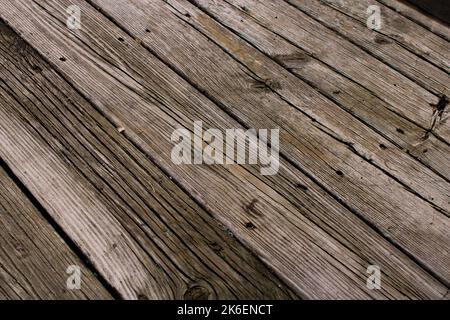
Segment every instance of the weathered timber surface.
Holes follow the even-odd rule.
[[[432,113],[432,109],[430,105],[438,103],[438,97],[418,85],[353,44],[299,10],[295,10],[291,5],[283,1],[275,3],[271,1],[252,1],[232,0],[227,2],[240,7],[244,6],[250,16],[271,30],[305,50],[327,64],[332,66],[344,75],[356,81],[366,87],[392,105],[398,113],[416,122],[424,127],[429,125]],[[396,91],[391,87],[396,85]]]
[[[322,97],[300,80],[224,28],[219,26],[210,18],[185,1],[167,1],[181,18],[189,15],[186,21],[202,32],[241,62],[261,79],[268,79],[279,86],[272,89],[318,122],[342,142],[346,144],[359,154],[380,166],[415,190],[424,195],[435,188],[436,182],[440,180],[444,189],[449,188],[450,170],[450,162],[447,156],[450,151],[450,146],[430,135],[423,129],[383,108],[382,101],[346,78],[341,76],[322,64],[314,60],[274,34],[249,20],[245,20],[245,13],[240,14],[237,9],[221,1],[198,1],[209,13],[216,16],[219,20],[243,35],[270,56],[277,58],[292,72],[321,90],[328,97],[339,103],[344,110]],[[409,155],[394,146],[399,145],[408,153],[443,176],[444,180],[433,174],[431,179],[424,177],[429,170],[412,159]],[[383,131],[381,136],[372,130],[365,122]],[[363,118],[363,124],[348,113],[354,114]],[[443,203],[448,203],[448,199],[442,199]],[[433,195],[427,199],[436,199]],[[387,137],[392,143],[382,138]],[[411,175],[412,170],[417,173]],[[415,182],[410,180],[417,178]]]
[[[184,193],[143,155],[83,98],[9,30],[2,26],[0,36],[1,67],[0,76],[0,129],[2,140],[0,155],[10,165],[14,172],[29,188],[57,223],[80,248],[98,270],[123,298],[132,299],[158,298],[197,299],[214,298],[267,299],[296,298],[294,294],[270,273],[259,260],[228,234],[226,230]],[[29,286],[40,287],[40,282],[32,282]]]
[[[413,51],[398,41],[404,34],[402,30],[394,30],[398,33],[385,34],[383,29],[388,29],[393,20],[399,16],[392,17],[395,13],[380,4],[382,27],[378,31],[367,28],[367,15],[366,11],[369,5],[376,3],[375,1],[341,1],[339,6],[335,5],[333,1],[307,0],[287,0],[291,5],[323,24],[357,45],[417,83],[437,95],[450,95],[450,76],[448,72],[450,60],[448,55],[441,58],[448,66],[443,69],[430,63],[424,59],[425,53]],[[433,36],[436,50],[440,52],[450,49],[449,42],[440,38],[428,31],[414,25],[415,29],[419,28],[423,33],[427,33],[426,40]],[[396,25],[403,24],[406,19],[401,17],[402,21],[398,21]],[[411,35],[419,38],[424,35]]]
[[[303,77],[300,67],[295,73],[275,56],[261,54],[271,49],[253,32],[233,34],[187,1],[65,1],[0,1],[4,9],[0,16],[45,57],[66,79],[68,84],[46,65],[29,53],[26,60],[18,64],[13,52],[3,62],[12,72],[3,71],[1,108],[19,134],[13,136],[4,130],[8,148],[0,151],[13,170],[75,242],[82,248],[105,278],[125,297],[268,297],[257,292],[263,282],[268,288],[263,290],[281,298],[295,296],[275,278],[266,284],[267,270],[241,246],[233,261],[209,258],[211,253],[237,247],[220,229],[224,244],[209,240],[208,251],[194,241],[191,255],[183,256],[184,248],[173,237],[186,244],[184,232],[191,234],[192,229],[174,228],[170,221],[197,216],[212,218],[154,166],[153,161],[266,263],[297,295],[308,298],[444,298],[449,282],[449,194],[448,147],[442,135],[426,131],[435,115],[431,104],[439,104],[439,97],[423,87],[440,86],[442,71],[435,80],[409,79],[404,75],[415,70],[395,70],[344,38],[339,38],[347,51],[359,57],[362,70],[387,77],[371,81],[346,65],[354,56],[334,54],[330,61],[307,50],[303,52],[299,44],[285,35],[275,34],[276,22],[260,22],[266,18],[249,16],[248,6],[224,4],[231,11],[238,9],[245,13],[243,18],[264,26],[263,36],[270,34],[286,49],[297,47],[301,57],[314,61],[317,71]],[[193,120],[203,120],[204,126],[222,129],[244,127],[281,128],[282,158],[279,175],[271,177],[260,176],[258,167],[176,166],[170,161],[170,134],[179,126],[191,130]],[[161,177],[181,194],[183,210],[159,199],[157,205],[147,198],[161,183]],[[79,217],[78,222],[68,221],[66,209],[56,197],[48,197],[54,181],[61,185]],[[101,213],[95,223],[113,222],[109,230],[87,238],[77,228],[89,228],[87,209]],[[371,291],[366,288],[366,267],[371,264],[381,265],[383,270],[383,291]],[[66,9],[73,2],[82,9],[83,27],[77,31],[66,29]],[[244,269],[236,273],[245,277],[253,271],[242,260],[262,271],[249,280],[254,286],[228,281],[239,278],[225,266]],[[113,242],[112,249],[121,248],[113,257],[96,242],[109,241],[116,232],[123,232],[120,243]],[[371,98],[362,112],[352,113],[360,94]],[[51,155],[33,171],[24,158],[42,159],[45,152]],[[399,99],[388,89],[390,81],[402,82]],[[193,239],[210,239],[202,221]],[[333,33],[317,21],[311,19],[311,28]],[[319,76],[321,72],[333,77],[328,83],[338,82],[336,90]],[[71,168],[68,182],[57,168]],[[407,109],[405,98],[418,104],[416,110]],[[38,179],[42,171],[51,176],[50,180]],[[87,197],[92,205],[75,204]],[[227,24],[223,16],[212,14],[219,22]],[[333,98],[340,89],[349,96]],[[68,83],[88,99],[89,104],[71,88]],[[104,117],[120,128],[118,133]],[[381,70],[369,70],[370,62]],[[149,214],[151,209],[164,223]],[[194,210],[186,213],[185,202]],[[294,13],[302,12],[285,3]],[[241,37],[256,46],[260,51],[247,44]],[[119,279],[112,274],[118,268]],[[390,123],[383,124],[385,114]],[[107,266],[109,260],[118,266]]]
[[[0,299],[111,299],[110,295],[100,282],[54,230],[54,229],[1,166],[0,169]],[[81,289],[69,290],[66,284],[70,274],[66,273],[69,266],[79,266],[81,273]]]
[[[444,227],[449,221],[444,212],[436,210],[435,206],[426,204],[416,196],[407,191],[371,164],[355,154],[344,144],[340,144],[312,121],[294,109],[270,90],[256,88],[250,84],[255,80],[251,75],[218,47],[179,19],[161,4],[156,2],[138,2],[132,3],[125,1],[121,5],[113,6],[110,2],[95,1],[105,12],[135,36],[137,40],[170,64],[218,103],[225,105],[225,109],[249,127],[264,128],[281,127],[282,146],[281,151],[301,167],[305,167],[309,173],[358,210],[367,219],[380,228],[385,235],[395,239],[411,227],[402,226],[409,219],[422,220],[421,227],[414,223],[417,229],[444,228],[437,232],[447,237]],[[180,109],[179,112],[195,119],[196,115],[191,110],[196,107],[191,98],[191,108]],[[431,224],[424,221],[430,218],[429,213],[444,224]],[[156,12],[155,18],[150,21],[144,20],[145,12]],[[117,50],[125,49],[112,37],[110,45]],[[142,73],[133,75],[134,80],[141,76],[140,83],[145,84],[149,81]],[[202,111],[209,117],[218,113],[214,108],[209,113],[204,107]],[[143,58],[138,55],[132,60],[135,65]],[[415,249],[422,252],[424,245],[418,243]],[[424,234],[424,241],[430,241],[428,230]],[[411,237],[404,234],[406,242],[411,244]],[[386,223],[386,219],[397,221],[392,225]],[[132,44],[131,39],[127,38],[128,49]],[[172,32],[181,28],[184,32]],[[448,200],[441,203],[448,206]],[[444,183],[442,187],[447,188],[448,184]],[[404,246],[405,242],[397,241]],[[93,24],[92,29],[98,29]],[[128,117],[123,114],[122,119]],[[419,256],[415,250],[414,255]],[[444,191],[443,196],[448,196]]]
[[[384,5],[372,0],[325,0],[324,2],[331,6],[340,10],[350,16],[364,23],[367,21],[367,9],[371,4],[380,5],[382,22],[381,28],[378,32],[388,37],[418,55],[423,59],[430,62],[448,72],[450,67],[450,42],[444,40],[440,37],[410,20]],[[433,73],[433,69],[430,69],[430,73]],[[450,32],[447,29],[447,34]]]
[[[450,42],[437,36],[431,32],[422,28],[386,7],[382,6],[381,10],[382,26],[379,31],[370,31],[365,25],[367,20],[366,7],[377,2],[371,1],[352,1],[348,0],[338,2],[333,1],[325,2],[331,6],[326,6],[323,2],[315,0],[300,1],[296,0],[289,0],[289,2],[308,14],[360,46],[379,59],[422,86],[439,97],[441,101],[436,104],[431,104],[433,111],[426,134],[422,136],[422,142],[416,143],[422,145],[432,133],[445,140],[448,146],[450,139],[449,131],[450,123],[450,110],[445,106],[445,110],[441,110],[441,106],[448,105],[448,99],[450,91]],[[446,28],[446,32],[450,36],[450,28]],[[355,19],[361,23],[355,23]],[[434,56],[434,60],[428,57]]]

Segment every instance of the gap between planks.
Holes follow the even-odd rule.
[[[0,293],[1,299],[95,299],[110,299],[115,296],[114,292],[103,279],[99,279],[95,269],[85,263],[86,259],[83,255],[79,255],[77,248],[70,245],[64,235],[46,218],[42,208],[29,194],[22,184],[12,174],[5,164],[0,161],[0,252],[0,281],[3,294]],[[66,271],[70,265],[80,267],[82,284],[79,290],[69,290],[66,285],[69,275]]]

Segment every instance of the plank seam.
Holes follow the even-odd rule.
[[[42,205],[34,196],[30,190],[26,187],[4,160],[0,158],[0,166],[4,169],[7,174],[19,188],[30,201],[37,210],[54,231],[62,238],[64,242],[85,265],[94,276],[115,300],[121,300],[122,298],[118,291],[109,284],[109,283],[95,267],[90,260],[55,221]]]

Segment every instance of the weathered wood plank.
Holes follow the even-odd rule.
[[[306,167],[314,177],[348,203],[355,207],[362,215],[378,226],[385,218],[373,219],[381,213],[383,217],[398,218],[412,202],[417,204],[422,201],[410,195],[407,201],[408,193],[401,187],[397,188],[394,183],[382,174],[373,172],[373,168],[362,160],[356,159],[346,147],[342,148],[331,140],[326,141],[329,137],[282,102],[277,97],[266,90],[262,92],[245,86],[252,80],[233,60],[221,53],[219,49],[181,22],[168,13],[157,3],[152,2],[131,4],[127,2],[114,7],[108,2],[96,1],[104,11],[113,16],[115,20],[158,55],[179,69],[179,73],[187,75],[204,92],[226,106],[236,117],[240,117],[250,127],[272,127],[282,122],[283,151],[288,153],[294,160],[298,160],[298,165]],[[419,219],[426,219],[428,209],[426,204],[419,209],[415,206],[407,212],[415,212]],[[157,17],[150,22],[143,19],[144,12],[158,12]],[[379,226],[383,233],[391,238],[391,226]],[[447,217],[442,216],[436,211],[435,216],[445,224],[449,221]],[[345,179],[339,179],[337,185],[335,177],[344,171]],[[220,81],[214,81],[216,75],[220,75]],[[207,62],[221,60],[220,64]],[[190,70],[202,70],[197,73],[191,73]],[[327,147],[331,148],[333,152],[327,153]],[[317,163],[324,160],[323,166]],[[429,223],[422,226],[428,229]],[[152,32],[145,32],[146,27]],[[340,170],[344,166],[348,167],[344,170]],[[175,31],[182,28],[183,32]],[[379,207],[384,202],[385,207]],[[370,193],[374,198],[368,197]],[[201,56],[201,61],[196,60]],[[333,167],[328,166],[331,162]],[[195,48],[194,52],[189,50]],[[277,120],[273,121],[275,115]],[[396,225],[401,224],[399,220]]]
[[[147,24],[140,19],[135,19],[131,26],[125,19],[123,23],[137,38],[141,38],[146,44],[146,38],[152,43],[151,50],[158,52],[163,59],[166,59],[183,73],[188,75],[188,70],[195,68],[201,68],[204,73],[193,74],[190,78],[211,95],[216,95],[221,103],[230,101],[231,108],[235,108],[236,105],[242,106],[249,105],[248,101],[243,101],[241,96],[237,97],[230,92],[226,92],[219,89],[220,85],[216,87],[211,85],[211,81],[203,76],[215,68],[217,73],[224,75],[229,73],[230,77],[225,77],[224,81],[228,80],[229,88],[233,88],[234,77],[238,72],[249,81],[253,80],[243,71],[229,70],[234,62],[223,66],[217,66],[209,65],[206,61],[202,64],[195,60],[201,52],[214,52],[216,61],[222,58],[220,52],[215,46],[207,42],[205,38],[201,38],[204,45],[202,49],[198,48],[194,49],[195,54],[187,50],[191,49],[188,43],[201,41],[196,36],[195,30],[189,33],[191,40],[176,39],[176,35],[167,36],[162,33],[171,33],[163,30],[161,34],[157,29],[145,38],[146,34],[143,30]],[[376,159],[380,151],[380,145],[385,143],[375,143],[381,138],[353,119],[349,115],[338,108],[334,105],[329,106],[329,102],[323,99],[304,84],[299,81],[295,81],[295,77],[292,77],[288,80],[294,80],[294,84],[282,80],[288,76],[287,72],[283,72],[281,68],[269,69],[268,67],[266,73],[260,71],[272,63],[260,55],[254,57],[255,51],[246,52],[243,47],[239,47],[238,51],[247,56],[255,59],[259,62],[256,66],[250,62],[250,68],[256,69],[255,75],[262,79],[269,79],[275,83],[284,85],[285,91],[284,96],[294,95],[295,99],[289,98],[295,105],[304,106],[305,109],[309,109],[311,104],[316,105],[323,105],[322,109],[327,110],[321,114],[327,116],[328,123],[324,125],[338,136],[341,136],[341,132],[347,130],[347,133],[340,139],[346,141],[348,145],[359,145],[353,142],[355,136],[354,131],[358,132],[366,142],[373,145],[368,147],[364,146],[360,154],[367,155],[371,160]],[[415,190],[420,189],[419,193],[426,194],[430,191],[435,189],[437,181],[440,181],[441,191],[437,191],[435,195],[425,195],[426,198],[433,201],[439,198],[435,204],[447,210],[450,208],[449,197],[446,195],[450,193],[448,182],[418,164],[407,155],[394,148],[386,152],[389,154],[392,151],[397,153],[389,160],[390,156],[388,154],[377,162],[387,170],[392,172],[409,186]],[[107,2],[103,8],[113,15],[116,20],[122,18],[119,6],[115,6],[107,7]],[[288,105],[273,107],[274,101],[270,101],[270,106],[261,105],[267,108],[271,115],[273,108],[280,111],[284,110],[291,113],[295,112]],[[289,123],[293,131],[303,130],[304,126],[298,125],[298,119],[283,119],[285,126]],[[260,127],[267,118],[259,116],[259,118],[252,114],[252,117],[246,116]],[[341,124],[348,123],[352,124],[352,119],[354,124],[359,127],[355,131],[351,126],[347,129]],[[417,180],[414,182],[405,182],[411,180],[411,170],[417,173]],[[298,88],[303,85],[300,95],[296,96],[294,88]],[[158,10],[157,4],[147,10]],[[259,96],[253,92],[245,92],[250,96],[252,95]],[[305,94],[308,94],[309,101],[305,101]],[[424,188],[424,181],[431,182]],[[336,119],[336,113],[343,116]],[[318,122],[322,121],[320,117],[317,117]],[[447,175],[447,171],[444,168],[443,172]],[[178,46],[179,50],[172,50]],[[253,102],[259,99],[254,97]],[[430,173],[433,178],[427,177]],[[282,76],[276,77],[280,72]],[[184,33],[183,38],[188,37]],[[177,28],[172,28],[172,30],[177,30]],[[241,109],[238,114],[242,114]],[[396,127],[396,131],[401,130]],[[155,30],[157,25],[155,22]],[[332,125],[328,125],[331,121]],[[416,147],[418,143],[414,145]]]
[[[382,30],[379,32],[369,29],[366,24],[367,16],[365,12],[366,19],[362,20],[351,15],[347,15],[348,11],[346,7],[335,8],[326,4],[327,2],[316,0],[286,0],[292,5],[338,33],[366,50],[371,54],[422,86],[435,94],[440,95],[444,94],[450,96],[450,74],[428,62],[421,57],[416,55],[394,40],[383,35]],[[353,7],[354,3],[349,2],[348,5]],[[447,42],[441,38],[442,43]],[[382,12],[382,19],[384,16],[384,12]],[[360,9],[364,8],[361,4]],[[370,1],[371,4],[376,2]]]
[[[0,104],[2,143],[0,153],[48,210],[58,223],[73,239],[124,298],[175,298],[179,299],[218,298],[266,299],[295,298],[294,294],[275,278],[261,262],[232,237],[206,212],[197,205],[133,146],[108,122],[55,73],[44,64],[19,40],[2,27],[1,38]]]
[[[17,185],[0,165],[0,299],[111,299],[111,295],[80,259],[69,247]],[[81,289],[67,289],[67,280],[70,275],[66,273],[69,266],[79,266],[81,273]]]
[[[350,16],[364,23],[367,21],[367,8],[371,5],[377,5],[381,8],[382,25],[378,32],[401,44],[401,45],[428,61],[448,72],[450,69],[450,42],[445,40],[414,22],[404,17],[388,7],[383,5],[379,2],[372,0],[325,0],[324,2],[331,6],[340,10]]]
[[[185,1],[167,1],[173,7],[174,13],[202,32],[244,65],[261,79],[270,79],[279,86],[271,88],[303,112],[327,127],[355,150],[430,200],[447,208],[448,200],[447,196],[438,200],[434,196],[426,194],[433,190],[442,195],[449,194],[450,164],[448,157],[450,146],[434,137],[426,131],[383,107],[383,101],[347,78],[343,77],[278,36],[248,19],[244,19],[246,14],[222,1],[209,1],[197,0],[196,3],[226,26],[234,30],[266,54],[274,58],[293,73],[322,92],[329,98],[340,104],[341,108],[325,99],[301,81],[226,29]],[[415,161],[396,146],[400,147],[445,178],[432,174],[433,178],[427,177],[429,170]],[[435,190],[437,180],[441,182],[442,192]],[[374,127],[377,131],[381,131],[381,136],[369,128]],[[355,119],[350,114],[362,119],[362,123]],[[306,95],[309,99],[308,104],[304,103]]]
[[[412,21],[420,25],[436,34],[440,36],[450,42],[450,28],[436,19],[431,18],[428,16],[420,12],[402,0],[379,0],[377,1],[387,6],[393,10],[404,16],[408,18]]]
[[[171,175],[222,221],[294,288],[306,297],[413,297],[424,295],[442,297],[447,289],[438,284],[405,256],[301,174],[288,165],[282,167],[283,175],[267,178],[255,176],[252,168],[206,166],[176,166],[169,160],[171,151],[170,133],[179,126],[189,127],[193,120],[202,119],[209,127],[224,128],[241,127],[176,75],[120,30],[83,2],[79,3],[83,13],[83,29],[79,34],[86,45],[82,45],[75,35],[65,28],[64,9],[69,2],[54,3],[56,9],[46,4],[43,10],[32,3],[6,4],[4,17],[29,41],[55,65],[80,90],[119,126],[125,128],[124,133],[163,166]],[[386,273],[387,288],[380,292],[369,291],[365,286],[365,270],[368,261],[381,261]],[[248,230],[244,227],[249,220],[248,207],[253,202],[252,208],[264,214],[250,217],[256,227]],[[281,195],[266,184],[267,179],[280,189],[293,193],[288,201],[286,192]],[[321,229],[336,229],[332,237]],[[441,259],[446,256],[433,251],[433,257]],[[62,20],[51,20],[46,10]],[[431,212],[431,216],[440,221],[442,217]],[[30,30],[39,30],[45,37],[34,32],[30,35]],[[37,11],[38,15],[22,14]],[[428,265],[435,264],[425,257]],[[427,239],[432,238],[427,231]],[[98,57],[107,57],[106,61]]]

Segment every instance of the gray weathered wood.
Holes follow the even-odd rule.
[[[326,5],[327,2],[316,0],[288,0],[289,3],[319,21],[326,26],[334,30],[356,44],[360,46],[382,61],[408,77],[435,94],[440,95],[444,94],[450,97],[450,77],[449,73],[441,69],[426,61],[423,56],[419,56],[408,50],[394,39],[384,36],[381,29],[379,33],[370,29],[366,26],[367,15],[364,11],[365,20],[362,19],[362,13],[359,18],[349,13],[348,7],[340,7],[336,9],[331,6]],[[353,7],[356,3],[349,1],[347,5]],[[389,23],[383,21],[384,14],[383,7],[381,15],[383,23]],[[376,3],[375,1],[371,1],[364,4],[371,4]],[[364,5],[360,4],[359,10],[363,9]],[[443,44],[447,43],[447,41],[440,39]],[[398,36],[402,36],[399,32]]]
[[[427,229],[431,227],[439,229],[449,222],[448,218],[441,215],[434,207],[427,204],[408,192],[370,165],[354,155],[347,147],[338,144],[286,104],[279,100],[277,96],[265,90],[258,90],[248,85],[252,78],[241,67],[198,33],[192,32],[188,25],[178,20],[157,3],[152,2],[124,3],[114,6],[107,2],[97,1],[101,8],[149,48],[178,69],[180,73],[185,74],[205,92],[225,106],[250,127],[260,127],[271,128],[282,122],[283,129],[281,133],[283,150],[301,166],[306,167],[314,177],[361,213],[366,218],[381,229],[386,236],[393,237],[392,225],[381,223],[387,218],[396,220],[395,224],[397,228],[414,214],[416,218],[428,220],[430,213],[443,223],[429,225],[423,220],[424,224],[415,224],[416,227]],[[157,12],[156,17],[150,22],[143,19],[144,12]],[[398,241],[399,245],[412,244],[410,236],[404,236],[404,241]],[[424,241],[430,240],[428,230],[424,235]],[[221,64],[209,63],[209,61],[221,61]],[[411,230],[405,226],[396,230]],[[339,175],[341,171],[345,177],[336,179]],[[442,229],[442,235],[446,238],[447,232]],[[202,70],[198,73],[192,73],[191,70]],[[214,80],[218,74],[220,82]],[[396,231],[395,238],[401,234]],[[416,257],[421,255],[414,251]],[[421,242],[420,251],[424,248]],[[133,75],[134,80],[139,75]],[[142,59],[136,57],[135,61]],[[290,134],[295,131],[295,136]]]
[[[176,166],[169,159],[171,147],[170,134],[176,126],[189,126],[193,119],[203,119],[208,126],[222,128],[240,126],[151,55],[129,37],[85,3],[81,3],[84,20],[83,26],[88,32],[79,31],[79,36],[83,38],[84,45],[64,26],[64,7],[70,2],[62,1],[57,3],[40,2],[46,10],[32,3],[2,3],[6,9],[1,15],[57,67],[63,74],[117,125],[125,129],[124,133],[150,155],[193,195],[209,209],[294,288],[308,297],[413,297],[419,295],[442,297],[446,291],[445,286],[440,286],[405,256],[347,211],[290,166],[283,164],[284,176],[264,179],[274,182],[275,187],[291,190],[295,180],[282,184],[288,173],[306,185],[309,192],[301,196],[298,190],[293,192],[299,196],[298,203],[309,201],[313,206],[298,207],[270,187],[249,168],[232,167]],[[403,216],[383,217],[400,223],[400,228],[391,221],[397,232],[385,228],[386,234],[398,240],[407,240],[402,244],[417,254],[416,258],[445,279],[445,242],[444,228],[447,223],[442,214],[435,212],[415,197],[400,191],[400,196],[415,200],[411,204],[420,214],[412,210]],[[388,274],[386,291],[378,292],[368,291],[365,285],[365,269],[370,256],[371,247],[375,258],[383,260]],[[415,220],[410,229],[416,231],[425,226],[423,219],[435,218],[437,226],[426,226],[426,237],[412,238],[402,231],[413,216]],[[251,207],[265,214],[252,218],[257,229],[246,230],[245,223],[249,220],[248,207],[257,198],[257,204]],[[320,229],[334,224],[338,228],[352,229],[356,232],[329,234]],[[372,208],[378,223],[383,222],[376,208]],[[416,244],[425,242],[430,245],[420,249]],[[61,20],[52,20],[46,9]],[[326,221],[320,228],[316,225],[322,218]],[[42,36],[30,30],[39,30],[46,35]],[[394,205],[395,214],[402,213]],[[439,235],[440,242],[432,238]],[[319,135],[325,140],[327,135]],[[29,14],[36,11],[38,15]]]
[[[196,204],[159,170],[61,78],[45,64],[20,40],[2,26],[0,34],[0,63],[2,67],[0,73],[0,129],[2,140],[0,154],[29,188],[65,232],[69,235],[105,278],[125,299],[161,298],[192,299],[217,298],[266,299],[295,298],[294,294],[275,278],[261,262],[238,242],[206,212]],[[22,276],[32,278],[32,272]]]
[[[0,299],[111,299],[110,294],[80,259],[67,245],[33,204],[2,168],[0,168]],[[79,266],[81,273],[81,289],[68,290],[66,282],[70,275],[66,273],[69,266]]]
[[[269,79],[279,85],[272,89],[305,113],[315,119],[356,150],[424,196],[438,205],[448,203],[447,197],[436,202],[437,198],[426,194],[435,189],[437,181],[441,181],[442,194],[448,194],[450,171],[450,162],[448,158],[450,146],[418,126],[390,111],[383,101],[357,84],[342,76],[273,33],[249,19],[245,19],[246,14],[222,1],[209,1],[197,0],[196,3],[226,26],[234,30],[266,54],[274,58],[286,68],[299,77],[317,88],[329,98],[339,103],[341,108],[322,97],[290,73],[285,71],[263,54],[257,51],[226,29],[185,1],[168,1],[176,14],[201,31],[249,69],[262,79]],[[437,177],[427,178],[429,170],[417,163],[395,145],[397,145],[446,178]],[[370,126],[381,132],[381,138]],[[312,102],[305,103],[306,94]],[[349,114],[355,115],[362,123]],[[387,142],[383,137],[392,142]]]
[[[249,15],[268,28],[306,51],[321,61],[334,68],[343,75],[348,77],[365,87],[392,106],[397,113],[415,122],[424,128],[430,128],[433,111],[432,105],[438,103],[439,98],[399,73],[329,29],[300,11],[283,1],[275,3],[271,1],[253,1],[231,0],[227,1],[238,7],[245,7]]]

